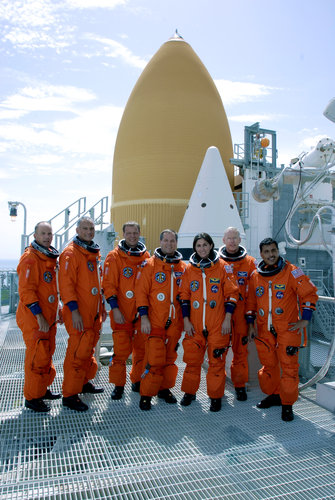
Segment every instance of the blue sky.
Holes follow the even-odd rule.
[[[314,146],[320,137],[335,137],[335,124],[323,117],[323,111],[330,99],[335,96],[335,59],[334,54],[335,0],[284,0],[278,1],[236,0],[0,0],[0,210],[3,232],[0,259],[18,258],[20,253],[20,237],[23,227],[23,212],[20,206],[16,223],[10,222],[7,201],[20,201],[27,206],[29,233],[37,221],[50,218],[81,196],[87,196],[88,205],[111,193],[113,151],[119,123],[128,98],[144,67],[160,46],[172,36],[176,28],[201,59],[216,83],[226,110],[234,143],[242,143],[244,126],[260,121],[262,127],[276,130],[280,163],[288,163],[290,159]]]

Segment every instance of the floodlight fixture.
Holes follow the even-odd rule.
[[[8,202],[9,212],[10,217],[12,222],[14,222],[16,221],[17,213],[17,204],[14,202]]]
[[[23,233],[21,236],[21,252],[22,254],[24,250],[26,245],[26,240],[27,236],[26,233],[27,215],[27,211],[25,206],[23,203],[16,201],[9,201],[8,204],[9,210],[9,214],[13,223],[16,219],[17,215],[17,209],[20,204],[23,208],[24,212],[24,216]]]

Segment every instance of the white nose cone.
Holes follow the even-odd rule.
[[[178,246],[182,253],[184,248],[184,257],[188,257],[186,249],[192,249],[193,241],[195,235],[200,232],[205,232],[211,235],[217,248],[223,244],[222,239],[224,232],[227,227],[236,227],[240,232],[243,246],[245,242],[245,236],[243,227],[229,183],[219,150],[213,146],[207,150],[187,208],[178,233]]]

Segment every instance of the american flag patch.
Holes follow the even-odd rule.
[[[304,273],[301,268],[297,268],[291,271],[292,275],[296,278],[300,278],[299,277],[304,275]]]
[[[227,273],[233,273],[233,267],[230,265],[225,265],[225,269]]]

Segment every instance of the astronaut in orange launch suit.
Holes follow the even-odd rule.
[[[140,241],[140,227],[137,222],[130,221],[123,224],[123,239],[119,242],[118,246],[107,255],[104,265],[103,282],[104,295],[111,308],[110,317],[111,326],[113,331],[114,352],[109,370],[109,382],[116,384],[111,397],[115,400],[121,399],[126,381],[126,361],[132,352],[132,368],[130,374],[133,391],[139,392],[141,376],[143,372],[143,366],[145,351],[145,344],[147,336],[140,331],[140,322],[136,312],[135,293],[135,282],[138,271],[143,260],[150,257],[144,244]]]
[[[196,397],[196,393],[200,384],[201,368],[206,350],[208,348],[209,365],[207,375],[207,391],[211,401],[210,410],[215,412],[221,410],[221,399],[224,393],[225,385],[225,361],[231,338],[231,316],[235,309],[239,294],[232,272],[226,270],[223,260],[219,256],[218,252],[214,250],[214,243],[210,235],[206,233],[200,233],[194,237],[193,248],[195,252],[191,256],[182,281],[181,297],[184,322],[185,337],[183,341],[184,355],[183,359],[186,364],[181,389],[185,393],[180,404],[187,407]]]
[[[160,247],[156,249],[153,256],[142,264],[142,268],[136,281],[136,303],[141,319],[141,331],[149,336],[146,345],[145,368],[140,386],[140,410],[151,410],[151,398],[156,395],[168,403],[177,403],[176,399],[170,390],[175,384],[178,371],[176,364],[178,343],[183,329],[183,323],[179,298],[181,280],[186,266],[182,259],[182,255],[177,249],[177,235],[173,230],[163,230],[160,236]]]
[[[301,339],[301,332],[308,324],[316,307],[317,298],[317,289],[303,271],[280,257],[277,242],[270,237],[261,241],[260,246],[260,254],[263,259],[252,274],[249,281],[249,287],[246,304],[246,317],[249,324],[249,336],[255,340],[260,361],[263,366],[258,373],[261,389],[268,396],[257,404],[258,408],[268,409],[272,406],[282,406],[282,420],[290,422],[294,418],[292,406],[298,397],[299,370],[298,355]],[[253,323],[257,315],[257,337]],[[298,299],[301,312],[301,319],[299,319]]]
[[[247,286],[251,273],[256,269],[256,260],[248,254],[244,248],[240,246],[241,240],[240,234],[237,228],[233,227],[229,227],[224,231],[223,241],[224,245],[219,249],[219,253],[226,266],[226,270],[230,268],[233,273],[239,290],[239,298],[232,320],[232,343],[233,357],[231,365],[231,376],[235,389],[237,400],[242,401],[248,400],[245,385],[248,381],[248,326],[245,317],[245,302]]]
[[[86,393],[95,394],[103,392],[103,388],[97,388],[89,380],[94,378],[98,367],[93,353],[98,340],[102,323],[106,317],[101,291],[100,260],[99,246],[93,242],[95,232],[94,221],[88,217],[82,217],[78,222],[76,230],[77,235],[61,254],[60,259],[59,283],[61,298],[64,304],[63,311],[64,322],[69,336],[66,354],[64,362],[63,405],[77,411],[86,411],[89,407],[79,398],[78,393]]]
[[[61,395],[52,393],[48,388],[52,383],[57,373],[51,360],[55,350],[55,343],[58,303],[56,278],[58,251],[51,246],[52,238],[52,228],[48,222],[40,222],[35,226],[34,240],[21,257],[17,270],[19,281],[19,303],[16,315],[17,323],[23,334],[23,338],[26,346],[25,361],[25,379],[24,386],[25,406],[37,412],[46,412],[50,410],[49,406],[45,404],[44,400],[60,399]]]

